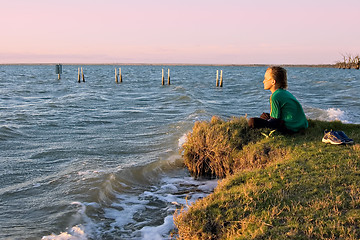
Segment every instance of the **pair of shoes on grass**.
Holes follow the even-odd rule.
[[[322,142],[327,143],[336,144],[334,145],[347,144],[352,144],[355,142],[347,136],[343,131],[334,131],[330,130],[330,131],[325,130],[324,133],[324,137],[322,138]]]

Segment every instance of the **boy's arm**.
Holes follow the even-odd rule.
[[[270,116],[272,118],[279,119],[281,118],[280,103],[276,100],[272,100],[272,98],[270,98],[270,105],[271,109]]]

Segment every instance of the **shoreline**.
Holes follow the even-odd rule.
[[[189,63],[0,63],[0,66],[51,66],[55,65],[60,64],[67,66],[75,65],[92,66],[115,66],[113,65],[120,66],[118,65],[127,66],[223,66],[246,67],[265,67],[274,65],[278,66],[289,67],[301,67],[324,68],[337,68],[336,64],[209,64]]]

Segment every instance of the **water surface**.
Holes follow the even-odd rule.
[[[269,91],[264,91],[262,82],[266,67],[208,66],[122,66],[123,83],[115,84],[114,66],[99,65],[83,66],[86,82],[77,83],[77,70],[79,66],[64,65],[61,80],[57,79],[54,66],[1,65],[0,73],[0,239],[45,239],[67,237],[78,239],[168,239],[170,230],[174,227],[172,216],[177,207],[184,205],[208,194],[216,186],[216,181],[194,181],[183,166],[179,150],[185,134],[190,131],[195,121],[208,120],[214,115],[227,119],[233,116],[258,116],[265,111],[269,111]],[[319,68],[300,68],[292,67],[288,69],[289,90],[297,97],[309,118],[328,120],[338,120],[351,123],[360,123],[360,71]],[[161,69],[171,69],[171,85],[161,86]],[[220,88],[215,86],[216,70],[223,70],[224,86]]]

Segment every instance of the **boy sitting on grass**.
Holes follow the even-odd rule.
[[[248,121],[249,127],[254,128],[269,128],[278,130],[283,133],[292,133],[297,132],[302,129],[306,129],[308,126],[308,122],[305,115],[301,105],[297,100],[291,93],[286,90],[287,86],[287,73],[285,69],[277,66],[273,66],[268,68],[264,76],[264,80],[263,82],[265,90],[269,90],[273,93],[270,97],[270,105],[271,109],[270,113],[264,113],[258,118],[252,118]]]

